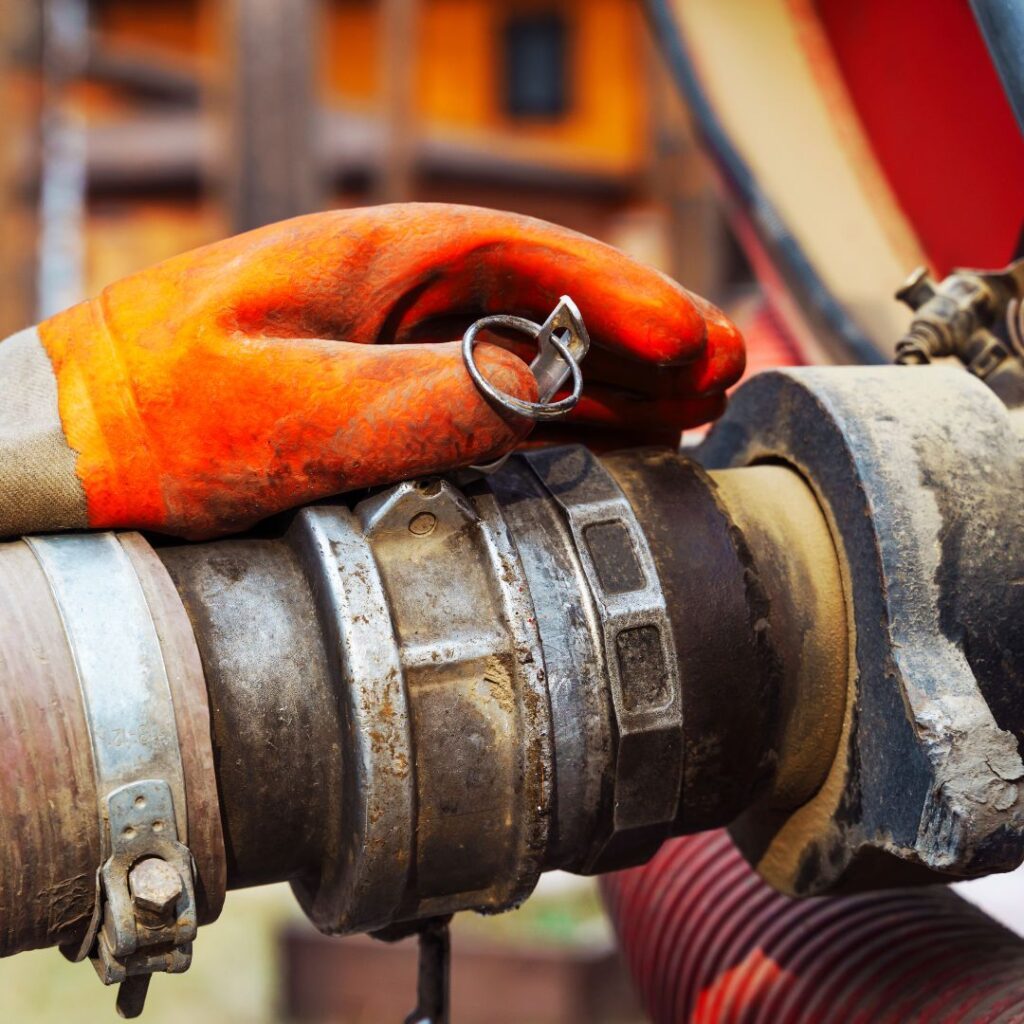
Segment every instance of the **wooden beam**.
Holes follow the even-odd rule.
[[[415,141],[413,159],[421,177],[438,181],[470,180],[507,188],[560,189],[581,196],[620,202],[647,186],[639,177],[591,160],[575,158],[563,147],[524,146],[512,140],[461,134],[428,136],[422,132]],[[211,133],[205,131],[199,115],[186,109],[97,121],[88,127],[88,175],[91,188],[97,193],[197,186]],[[327,180],[372,179],[384,160],[385,130],[378,117],[345,111],[323,111],[318,121],[315,153]]]
[[[380,9],[381,54],[380,91],[384,138],[378,182],[379,199],[383,202],[398,202],[411,200],[415,182],[416,127],[415,78],[417,48],[418,0],[381,0]]]
[[[38,246],[38,319],[46,318],[84,299],[85,208],[87,193],[86,127],[83,114],[75,105],[71,92],[85,71],[88,55],[88,0],[42,0],[42,108]]]
[[[168,54],[159,48],[108,40],[95,32],[91,37],[85,74],[90,80],[124,89],[130,93],[165,104],[195,109],[201,100],[200,79],[195,66],[195,61]]]
[[[226,199],[232,229],[241,231],[317,209],[321,202],[320,174],[315,155],[314,40],[316,13],[314,0],[224,0],[223,9],[226,63],[211,93],[214,118],[220,123],[220,152],[215,173]]]
[[[36,305],[36,198],[35,179],[38,167],[40,112],[39,37],[38,5],[32,0],[5,0],[0,6],[0,122],[5,127],[0,135],[0,307],[0,338],[32,323]]]
[[[647,85],[649,100],[649,126],[651,143],[650,181],[651,191],[666,220],[668,273],[688,288],[709,298],[722,300],[725,283],[726,227],[720,204],[694,139],[687,112],[661,58],[656,42],[646,31],[643,36],[646,49]]]

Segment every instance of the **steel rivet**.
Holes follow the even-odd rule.
[[[432,513],[423,511],[419,513],[410,520],[408,528],[411,533],[417,536],[426,536],[433,532],[437,522],[436,518]]]

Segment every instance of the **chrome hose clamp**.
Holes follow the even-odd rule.
[[[72,960],[90,959],[104,984],[119,984],[117,1007],[122,1018],[140,1014],[153,972],[181,973],[188,968],[198,923],[193,858],[188,847],[185,781],[171,691],[159,641],[142,586],[129,557],[114,533],[97,534],[30,537],[27,541],[46,576],[70,643],[90,736],[97,793],[101,857],[96,876],[94,912],[81,946],[63,952]]]

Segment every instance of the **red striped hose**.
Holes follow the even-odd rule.
[[[668,842],[648,865],[606,877],[602,887],[628,967],[646,1010],[654,1024],[960,1024],[1024,1023],[1024,941],[945,887],[891,890],[841,897],[795,901],[771,890],[744,861],[725,832],[717,831]]]

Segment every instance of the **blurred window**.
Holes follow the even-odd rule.
[[[503,43],[505,72],[505,112],[514,117],[556,119],[565,115],[568,107],[567,27],[564,19],[556,13],[517,16],[505,23]]]

